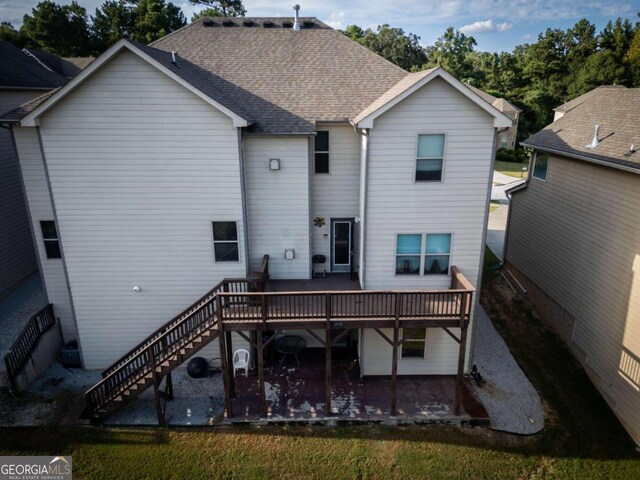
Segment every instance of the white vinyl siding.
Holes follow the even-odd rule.
[[[326,257],[325,269],[329,272],[331,265],[331,219],[343,219],[358,217],[359,201],[360,149],[360,136],[354,132],[352,127],[347,125],[317,125],[319,130],[329,131],[331,155],[331,169],[329,175],[312,175],[311,202],[312,220],[319,217],[324,218],[325,223],[321,228],[312,224],[312,255],[322,254]],[[352,232],[354,249],[353,261],[357,264],[353,267],[357,272],[359,224],[354,223]]]
[[[310,275],[310,241],[309,234],[311,221],[309,217],[309,137],[255,137],[247,136],[244,140],[244,154],[249,242],[252,268],[256,271],[264,255],[269,254],[269,271],[271,279],[308,279]],[[273,171],[268,168],[272,158],[280,158],[280,170]],[[285,260],[284,254],[285,249],[295,249],[295,260]]]
[[[229,118],[133,54],[124,51],[103,67],[91,78],[45,115],[40,126],[57,213],[58,227],[70,281],[86,369],[107,366],[210,289],[224,277],[242,277],[247,273],[243,253],[238,262],[214,263],[212,220],[231,220],[243,225],[239,153],[237,132]],[[238,228],[240,252],[244,251],[243,228]],[[141,292],[133,292],[133,285],[141,286]]]
[[[531,181],[528,187],[513,196],[507,247],[507,260],[575,318],[570,345],[621,420],[626,424],[635,440],[640,443],[640,311],[640,223],[637,218],[640,201],[640,175],[624,172],[558,156],[552,156],[548,164],[547,183]]]
[[[64,341],[78,339],[73,317],[70,298],[62,260],[48,260],[46,254],[39,221],[53,220],[54,216],[47,184],[43,161],[35,128],[13,127],[20,165],[25,186],[27,204],[29,209],[32,223],[32,230],[35,235],[35,243],[40,260],[41,272],[47,293],[48,300],[53,304],[56,317],[60,319]]]

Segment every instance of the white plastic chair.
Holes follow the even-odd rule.
[[[243,349],[239,349],[234,352],[233,358],[233,362],[234,376],[235,378],[237,370],[244,369],[246,378],[248,375],[248,371],[250,355],[249,351]]]

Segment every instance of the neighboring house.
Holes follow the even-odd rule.
[[[594,383],[635,440],[640,443],[640,166],[638,114],[640,110],[640,89],[602,87],[592,91],[557,120],[525,141],[522,145],[535,149],[534,164],[528,183],[512,191],[506,246],[506,268],[515,276],[545,317],[550,321],[584,367]],[[596,124],[600,127],[594,142]]]
[[[602,94],[602,90],[623,89],[627,87],[620,85],[604,85],[596,88],[588,92],[553,109],[554,113],[554,122],[569,112],[594,96]]]
[[[10,130],[7,125],[0,125],[0,226],[0,298],[9,293],[18,283],[38,269],[27,209],[24,196],[17,156],[13,144]],[[0,41],[0,115],[16,108],[26,102],[64,84],[66,79],[62,76],[45,68],[37,61],[7,41]]]
[[[500,129],[497,135],[497,148],[515,149],[517,136],[519,117],[521,109],[506,100],[502,98],[496,97],[473,86],[467,83],[466,85],[474,92],[501,112],[508,116],[513,121],[511,126]]]
[[[414,73],[402,70],[314,18],[301,18],[298,31],[284,18],[202,19],[147,46],[122,39],[63,87],[40,103],[27,104],[3,118],[13,126],[40,256],[49,296],[61,321],[65,339],[78,339],[85,368],[119,367],[145,355],[145,343],[118,359],[224,278],[243,278],[260,269],[266,254],[271,281],[300,280],[298,289],[309,289],[314,255],[325,255],[328,291],[334,278],[357,276],[356,288],[387,291],[364,296],[347,293],[344,298],[314,291],[305,296],[261,294],[233,298],[249,310],[259,308],[261,322],[237,309],[217,310],[226,331],[294,330],[315,347],[330,329],[349,329],[362,375],[456,375],[469,368],[471,335],[466,336],[477,300],[473,290],[480,282],[496,131],[512,124],[510,119],[441,68]],[[217,289],[179,318],[192,318],[193,312],[222,305],[230,298]],[[207,359],[226,358],[221,336],[199,353]],[[118,374],[107,372],[100,388],[112,388]],[[248,345],[249,334],[233,336],[233,347]],[[224,282],[224,291],[249,283]],[[186,347],[171,360],[181,364]],[[295,311],[282,314],[285,303]],[[95,401],[108,401],[108,392]]]

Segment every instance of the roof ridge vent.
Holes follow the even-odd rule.
[[[224,19],[222,23],[224,27],[230,27],[235,25],[233,21],[228,19]]]
[[[213,27],[214,25],[214,21],[211,19],[209,18],[205,18],[202,23],[204,27]]]
[[[246,27],[252,27],[254,25],[254,21],[250,19],[247,19],[243,20],[243,25]]]
[[[266,20],[262,22],[263,27],[266,28],[271,28],[275,25],[274,24],[273,22],[269,20]]]
[[[587,148],[590,148],[595,149],[600,143],[599,135],[600,125],[596,124],[595,127],[595,131],[594,136],[590,144],[586,145]]]
[[[294,14],[294,19],[293,30],[296,31],[300,31],[300,26],[299,15],[300,5],[296,4],[293,6]]]

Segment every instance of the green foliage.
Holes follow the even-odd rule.
[[[368,48],[389,61],[407,70],[422,66],[426,60],[426,54],[424,48],[419,44],[420,37],[411,33],[405,34],[404,30],[400,28],[395,28],[385,24],[378,27],[375,32],[371,29],[363,30],[359,27],[352,25],[348,26],[343,33],[353,40]]]
[[[472,58],[472,54],[474,54],[474,49],[477,44],[475,39],[449,27],[442,36],[438,38],[433,46],[427,48],[428,62],[426,66],[428,68],[438,66],[443,67],[463,81],[469,81],[476,78],[476,72]]]
[[[172,3],[165,3],[165,0],[137,0],[132,12],[133,16],[133,29],[130,33],[130,38],[141,42],[148,43],[152,42],[181,27],[186,25],[186,20],[179,6]]]
[[[32,48],[54,53],[63,56],[82,56],[90,53],[90,36],[86,9],[74,1],[69,5],[59,5],[49,0],[44,0],[33,9],[31,15],[27,14],[23,19],[23,24],[19,32],[26,46]]]
[[[578,72],[574,81],[569,88],[569,92],[571,96],[576,96],[589,91],[601,85],[623,84],[627,83],[627,70],[624,64],[620,63],[616,58],[616,54],[610,50],[602,50],[596,52],[588,58]]]
[[[202,5],[206,7],[204,11],[196,14],[192,17],[191,21],[194,21],[202,16],[227,17],[244,17],[246,13],[246,9],[241,0],[189,0],[191,4],[198,5]]]
[[[2,22],[0,25],[0,40],[8,41],[12,43],[20,48],[23,48],[25,42],[23,37],[18,30],[15,29],[11,23],[7,22]]]

